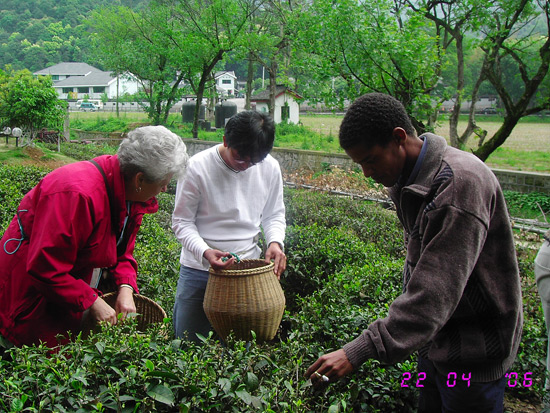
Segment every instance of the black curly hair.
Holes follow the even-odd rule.
[[[345,150],[361,144],[369,148],[378,145],[385,147],[391,141],[393,130],[397,127],[403,128],[407,134],[414,136],[416,132],[408,115],[402,103],[390,95],[379,93],[370,93],[362,96],[352,103],[346,113],[340,127],[339,136],[340,147]]]
[[[255,163],[259,162],[265,158],[269,153],[272,150],[275,136],[275,125],[271,117],[266,113],[254,111],[242,111],[231,117],[228,121],[225,127],[225,136],[228,147],[235,149],[239,155],[244,159],[248,158]]]

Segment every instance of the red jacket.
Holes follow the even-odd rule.
[[[117,284],[129,284],[138,292],[136,281],[137,265],[133,255],[136,235],[144,213],[154,213],[159,209],[155,198],[145,203],[132,203],[125,231],[130,235],[125,252],[117,257],[115,232],[112,227],[112,222],[118,222],[116,233],[120,233],[126,214],[125,187],[117,156],[106,155],[95,159],[103,168],[114,199],[112,209],[119,220],[112,220],[110,201],[103,176],[91,162],[85,161],[64,166],[51,172],[35,187],[24,196],[18,208],[21,224],[27,237],[19,246],[21,235],[17,217],[13,219],[0,242],[0,334],[17,346],[43,341],[52,347],[58,344],[57,335],[69,332],[78,333],[83,312],[91,306],[97,298],[97,291],[90,286],[93,268],[109,267]]]

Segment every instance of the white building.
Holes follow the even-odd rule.
[[[497,106],[498,102],[496,96],[482,96],[478,98],[476,104],[475,102],[476,111],[483,112],[496,113]],[[443,112],[450,112],[453,110],[456,100],[457,99],[451,99],[443,102],[440,109]],[[471,105],[471,101],[462,101],[460,112],[469,112]]]
[[[69,62],[64,62],[33,73],[36,75],[47,75],[51,76],[56,90],[60,99],[81,99],[85,98],[94,99],[101,99],[104,93],[110,99],[114,99],[125,94],[135,94],[139,89],[139,84],[133,76],[127,74],[112,77],[111,72],[102,71],[85,63]]]
[[[215,73],[215,78],[216,88],[222,96],[227,96],[234,95],[236,90],[237,78],[234,71],[219,71]]]
[[[300,110],[298,100],[303,98],[298,94],[285,86],[279,85],[276,87],[275,100],[274,122],[278,124],[284,121],[295,124],[299,124],[299,114]],[[265,90],[251,97],[251,103],[255,103],[257,111],[269,112],[269,90]]]

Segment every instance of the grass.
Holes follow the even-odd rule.
[[[530,116],[521,120],[503,146],[497,149],[488,159],[486,163],[492,168],[517,170],[546,173],[550,173],[550,117]],[[308,114],[300,114],[300,125],[278,125],[275,147],[342,153],[338,143],[338,133],[342,118],[341,114],[326,115]],[[105,131],[118,130],[127,131],[140,124],[147,122],[146,114],[137,112],[121,112],[119,118],[112,112],[70,112],[70,127],[91,130],[101,130]],[[180,114],[171,114],[168,119],[167,127],[184,138],[191,138],[191,125],[182,123]],[[492,115],[485,115],[476,117],[479,126],[487,130],[489,138],[497,131],[501,124],[502,118]],[[221,142],[223,137],[223,131],[207,132],[199,130],[199,139]],[[442,117],[435,131],[438,135],[449,137],[448,118]],[[466,118],[462,117],[459,123],[459,134],[463,131],[466,125]],[[470,139],[469,148],[477,147],[477,139]]]
[[[41,152],[39,157],[35,156],[38,152],[33,151],[33,148],[27,147],[15,147],[15,145],[10,142],[8,145],[4,144],[0,144],[0,163],[8,163],[14,165],[23,165],[32,161],[34,164],[42,162],[52,164],[58,163],[60,165],[74,161],[73,159],[60,153],[49,150],[40,145],[39,144]]]
[[[546,173],[550,173],[550,117],[530,116],[521,120],[504,144],[489,157],[486,163],[490,168],[516,170]],[[337,151],[339,126],[342,120],[342,115],[317,115],[309,114],[300,116],[300,121],[307,129],[330,136],[334,136],[334,151]],[[501,125],[502,117],[486,115],[476,118],[478,125],[488,131],[488,137],[492,136]],[[448,118],[442,118],[435,131],[439,135],[448,138],[449,134]],[[459,122],[459,134],[466,128],[466,118],[462,117]],[[477,139],[471,139],[469,148],[477,147]]]

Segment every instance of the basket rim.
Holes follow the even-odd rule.
[[[244,263],[260,263],[263,265],[256,267],[252,268],[234,269],[228,269],[216,270],[211,267],[209,269],[209,273],[210,275],[226,277],[239,277],[262,274],[266,272],[266,270],[271,270],[275,267],[273,262],[266,263],[263,259],[243,259],[239,262]]]
[[[137,293],[133,293],[133,296],[134,300],[140,300],[149,304],[159,309],[165,318],[167,318],[167,315],[164,309],[155,301],[143,295]],[[118,295],[118,292],[109,292],[102,295],[103,299]]]

